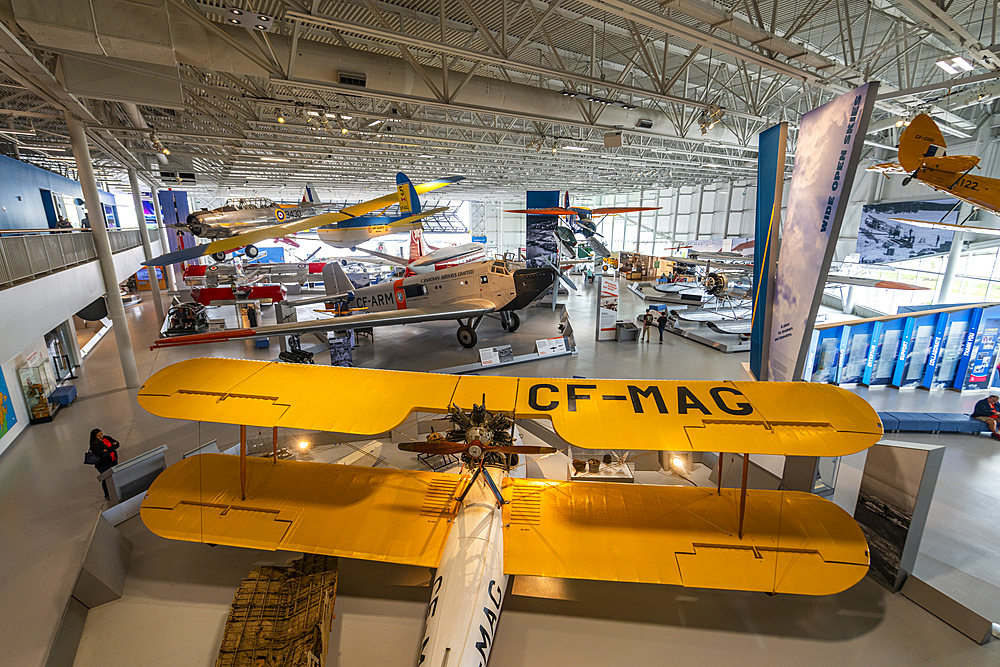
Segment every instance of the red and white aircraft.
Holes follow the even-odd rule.
[[[387,263],[406,268],[405,276],[408,276],[440,270],[471,262],[483,261],[487,259],[487,253],[484,245],[476,242],[438,248],[430,247],[424,239],[422,230],[411,230],[410,235],[409,260],[378,251],[358,248],[378,259],[353,257],[351,261],[368,262],[383,264]]]

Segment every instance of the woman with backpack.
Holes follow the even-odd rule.
[[[93,465],[101,474],[118,463],[117,450],[121,444],[112,437],[104,435],[100,429],[93,429],[91,433],[87,461]],[[105,500],[110,500],[106,482],[102,480]]]

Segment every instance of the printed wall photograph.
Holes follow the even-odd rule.
[[[904,220],[911,220],[957,224],[959,213],[957,208],[949,213],[956,201],[952,199],[886,203],[864,206],[857,239],[856,251],[860,256],[859,262],[863,264],[878,264],[901,261],[917,257],[949,252],[954,232],[940,229],[929,228],[908,224]]]
[[[0,437],[4,436],[16,423],[16,417],[12,401],[2,371],[0,371]]]
[[[890,590],[896,590],[900,572],[900,566],[928,456],[927,450],[877,444],[868,450],[854,518],[859,524],[869,545],[870,553],[870,576]]]

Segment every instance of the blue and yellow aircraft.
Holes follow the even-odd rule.
[[[414,186],[401,171],[396,177],[397,187],[396,192],[336,211],[253,229],[204,244],[167,253],[144,263],[149,266],[164,266],[208,255],[217,261],[225,261],[228,252],[244,247],[248,257],[254,258],[259,252],[254,243],[283,237],[315,228],[324,228],[320,236],[326,242],[339,247],[352,247],[366,240],[380,236],[420,228],[422,219],[443,211],[448,207],[422,210],[417,196],[463,180],[460,176],[447,177]],[[399,202],[400,216],[372,216],[367,214],[387,208]]]

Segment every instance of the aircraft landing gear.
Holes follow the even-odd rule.
[[[457,337],[460,344],[465,348],[471,348],[476,345],[478,338],[477,334],[474,329],[465,325],[461,325],[458,330]]]
[[[255,246],[251,244],[246,246],[244,250],[246,256],[252,259],[256,258],[259,254],[259,249]]]
[[[222,262],[226,260],[226,252],[221,252],[212,253],[211,258],[217,262]]]
[[[907,176],[909,177],[904,178],[902,182],[902,186],[906,186],[912,181],[912,177]]]
[[[465,348],[472,348],[477,344],[478,338],[476,330],[484,317],[481,315],[474,319],[470,317],[467,324],[459,319],[458,321],[460,325],[457,334],[458,342]]]
[[[509,333],[515,332],[518,328],[520,323],[518,315],[512,311],[501,311],[500,314],[501,325],[504,330]]]

